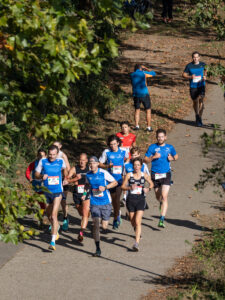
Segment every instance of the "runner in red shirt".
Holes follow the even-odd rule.
[[[118,132],[116,135],[120,138],[121,142],[122,142],[121,147],[129,152],[129,158],[130,156],[130,150],[131,148],[136,146],[136,136],[132,133],[130,133],[130,127],[129,122],[125,121],[121,123],[121,132]]]

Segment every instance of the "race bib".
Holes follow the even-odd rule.
[[[59,176],[48,176],[47,180],[48,178],[48,185],[59,185]]]
[[[138,186],[133,190],[131,190],[131,194],[141,195],[142,193],[142,186]]]
[[[92,189],[93,196],[96,197],[103,197],[104,196],[103,192],[99,191],[99,189]]]
[[[122,174],[122,166],[113,166],[111,169],[112,174]]]
[[[160,173],[162,174],[158,173],[155,173],[155,180],[162,179],[162,178],[166,178],[166,173]]]
[[[79,194],[83,194],[84,192],[84,185],[78,185],[77,188],[77,190]]]
[[[202,79],[202,77],[200,76],[195,76],[193,80],[194,83],[197,83],[201,81]]]

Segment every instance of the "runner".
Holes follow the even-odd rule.
[[[150,145],[145,155],[145,162],[147,163],[152,162],[151,173],[151,178],[154,184],[154,188],[156,197],[160,204],[160,220],[157,226],[165,228],[164,221],[168,207],[168,195],[171,183],[171,169],[170,162],[178,159],[178,155],[175,150],[173,146],[165,143],[167,138],[165,129],[157,129],[156,135],[157,143]]]
[[[136,136],[132,133],[130,133],[130,126],[129,122],[125,121],[121,123],[121,132],[118,132],[116,135],[120,138],[121,142],[121,147],[129,152],[130,152],[131,147],[135,147],[136,145]]]
[[[93,231],[93,236],[95,241],[96,247],[96,251],[94,256],[101,256],[100,241],[100,221],[102,218],[102,225],[103,229],[107,229],[108,223],[111,213],[112,207],[111,202],[111,198],[110,194],[108,190],[117,187],[117,182],[111,174],[105,170],[99,168],[99,162],[98,157],[92,156],[89,161],[90,169],[91,171],[86,174],[86,182],[85,191],[82,199],[83,201],[88,198],[90,198],[90,208],[94,226]]]
[[[68,175],[65,163],[63,159],[57,158],[59,150],[57,146],[53,145],[48,148],[48,158],[44,158],[40,160],[38,165],[36,169],[35,176],[38,179],[42,179],[46,188],[48,188],[49,192],[45,192],[46,200],[47,200],[46,213],[51,223],[52,227],[51,229],[52,237],[49,247],[50,250],[56,250],[55,245],[55,241],[59,238],[58,229],[59,231],[58,214],[59,206],[61,202],[62,198],[63,191],[62,180],[62,169],[65,177]]]
[[[190,95],[193,101],[193,106],[196,116],[196,126],[201,127],[203,126],[202,120],[202,116],[204,108],[205,88],[205,84],[207,72],[205,68],[206,64],[204,62],[200,62],[200,54],[196,51],[192,53],[192,57],[193,61],[191,63],[187,64],[183,73],[183,77],[190,80]]]
[[[139,130],[140,108],[141,103],[143,103],[146,113],[147,126],[146,130],[150,132],[154,130],[152,129],[151,124],[151,103],[148,89],[147,84],[147,78],[155,76],[157,74],[153,71],[150,71],[149,69],[142,65],[136,64],[133,73],[131,73],[131,78],[133,93],[134,100],[135,114],[135,130]]]
[[[140,151],[138,147],[133,147],[130,152],[131,156],[131,160],[129,162],[125,163],[124,168],[124,172],[123,174],[125,179],[126,174],[132,172],[134,172],[133,164],[133,160],[136,158],[140,157]],[[149,169],[148,171],[148,167],[144,162],[142,165],[141,171],[145,173],[150,176]],[[123,201],[124,205],[126,202],[126,198],[127,194],[128,193],[124,192]],[[148,205],[146,201],[146,205],[145,209],[148,209]]]
[[[89,199],[82,201],[82,196],[83,196],[86,179],[86,175],[89,170],[88,163],[88,158],[86,153],[81,153],[80,156],[79,161],[79,165],[71,168],[69,174],[67,178],[67,182],[71,184],[71,183],[75,183],[73,194],[73,198],[75,205],[76,208],[80,216],[82,217],[81,222],[81,228],[78,237],[78,239],[81,243],[83,240],[83,235],[88,223],[88,220],[90,212],[90,203]]]
[[[26,172],[25,174],[27,179],[32,185],[35,191],[36,192],[40,194],[42,193],[41,189],[40,188],[42,184],[42,180],[35,179],[35,169],[37,166],[39,162],[42,158],[46,158],[46,151],[43,149],[39,149],[37,153],[37,157],[36,160],[29,164],[29,165],[26,170]],[[39,202],[40,208],[43,210],[45,210],[45,203],[41,202]]]
[[[128,191],[128,195],[126,205],[129,212],[129,217],[132,225],[135,230],[135,242],[133,246],[133,251],[139,251],[139,245],[141,233],[141,223],[146,204],[145,195],[153,186],[153,182],[151,180],[150,176],[145,173],[141,171],[143,162],[141,158],[135,158],[133,161],[133,165],[134,171],[127,174],[126,175],[121,188],[125,191]],[[150,183],[149,184],[149,188],[144,187],[146,182]]]
[[[115,135],[111,135],[108,139],[108,145],[109,149],[105,149],[102,154],[102,155],[99,160],[100,162],[100,168],[108,169],[109,173],[113,176],[118,183],[117,187],[110,190],[114,212],[114,214],[113,229],[117,230],[119,226],[122,222],[122,220],[120,216],[120,205],[121,187],[123,179],[122,177],[124,166],[125,160],[127,160],[129,156],[128,152],[120,148],[121,142],[121,140]]]
[[[65,231],[67,231],[69,227],[68,209],[68,204],[67,206],[66,200],[69,188],[69,186],[68,185],[64,185],[64,189],[63,196],[61,203],[61,205],[63,213],[64,218],[62,228]],[[70,170],[70,163],[69,163],[67,155],[63,152],[61,151],[62,145],[62,143],[58,141],[56,141],[52,144],[58,147],[59,151],[57,159],[58,158],[59,158],[63,159],[66,165],[67,171],[68,173]],[[63,179],[64,181],[64,178]]]

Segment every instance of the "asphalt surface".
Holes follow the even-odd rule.
[[[157,228],[159,212],[158,204],[152,191],[148,196],[149,210],[145,211],[143,222],[143,237],[140,243],[140,251],[136,253],[131,250],[134,240],[134,233],[128,221],[124,219],[120,230],[116,232],[112,230],[112,217],[109,227],[109,233],[101,235],[102,258],[91,257],[95,249],[91,233],[91,223],[88,230],[83,245],[77,242],[77,236],[79,229],[79,217],[72,205],[71,195],[69,196],[70,208],[70,230],[61,234],[54,253],[47,251],[50,237],[47,232],[43,233],[34,240],[30,240],[16,248],[11,245],[0,244],[1,257],[0,262],[1,266],[0,273],[0,299],[96,299],[100,300],[105,299],[109,300],[113,299],[139,299],[142,295],[146,295],[149,289],[155,287],[161,277],[165,275],[167,269],[171,267],[176,257],[180,257],[188,253],[192,247],[186,241],[191,242],[201,234],[202,230],[196,218],[191,216],[191,212],[199,210],[201,214],[209,214],[214,212],[219,200],[213,193],[213,187],[208,187],[201,193],[194,191],[194,185],[198,180],[202,169],[211,165],[212,161],[208,158],[201,157],[200,137],[203,132],[209,132],[213,129],[210,124],[220,124],[223,129],[225,127],[224,108],[224,100],[222,91],[217,85],[213,85],[207,96],[207,101],[203,121],[207,125],[204,129],[195,127],[193,122],[194,114],[192,113],[178,123],[168,137],[168,143],[173,144],[179,155],[179,160],[172,164],[174,184],[171,188],[169,196],[169,207],[164,229]],[[124,216],[125,209],[121,208]]]

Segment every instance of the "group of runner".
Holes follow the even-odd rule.
[[[164,221],[168,207],[168,193],[172,183],[170,162],[179,159],[176,151],[172,145],[166,143],[166,132],[163,128],[156,131],[156,143],[149,146],[143,162],[139,149],[136,145],[136,136],[130,132],[130,126],[128,122],[121,122],[121,132],[108,137],[107,147],[99,158],[95,156],[88,157],[85,152],[80,155],[78,165],[71,168],[66,154],[61,151],[62,146],[61,142],[55,142],[49,147],[47,155],[43,149],[38,150],[37,160],[30,164],[26,172],[26,177],[32,184],[37,193],[44,193],[47,204],[41,203],[41,208],[45,210],[50,222],[51,241],[48,249],[55,250],[55,243],[59,236],[58,209],[62,205],[63,217],[62,230],[68,230],[69,226],[68,211],[66,200],[69,186],[73,185],[73,199],[77,210],[82,219],[78,239],[81,243],[84,238],[84,232],[87,227],[90,213],[93,220],[93,235],[96,246],[95,256],[101,256],[100,241],[100,224],[105,232],[106,231],[113,207],[113,229],[118,230],[122,223],[120,207],[122,198],[126,206],[128,216],[135,233],[135,242],[133,246],[133,251],[138,251],[141,234],[141,222],[144,211],[147,207],[146,196],[149,191],[154,188],[156,198],[159,202],[160,214],[158,227],[165,228]],[[199,52],[192,52],[192,62],[186,66],[182,76],[190,81],[190,94],[193,101],[193,106],[196,116],[196,125],[199,127],[203,126],[202,118],[204,103],[206,74],[205,63],[201,62]],[[153,131],[151,124],[151,101],[147,85],[147,78],[156,76],[155,72],[142,65],[137,64],[134,71],[131,75],[135,112],[135,130],[139,130],[140,110],[141,102],[146,110],[147,127],[146,131]],[[151,171],[149,172],[147,163],[151,163]],[[42,182],[46,190],[42,191]]]
[[[156,197],[160,205],[160,217],[158,227],[165,228],[164,220],[168,206],[168,194],[171,183],[171,171],[170,162],[178,158],[177,154],[173,146],[166,143],[166,131],[163,129],[158,129],[156,133],[156,143],[149,146],[144,159],[146,163],[151,162],[151,173],[141,158],[139,149],[136,145],[136,136],[130,132],[130,127],[128,122],[122,122],[121,127],[121,132],[108,137],[107,147],[99,158],[95,156],[88,157],[87,153],[82,153],[79,158],[79,163],[75,166],[71,168],[66,154],[60,150],[62,146],[60,142],[56,142],[49,147],[47,155],[43,149],[39,150],[37,160],[29,165],[26,174],[27,179],[31,181],[36,192],[42,193],[42,183],[45,188],[43,192],[46,198],[46,214],[50,222],[51,240],[49,247],[50,250],[56,250],[56,242],[59,237],[59,231],[58,212],[61,204],[64,217],[62,226],[62,230],[68,230],[69,226],[68,211],[68,207],[66,203],[66,198],[69,184],[73,186],[73,199],[77,210],[81,218],[81,225],[78,236],[78,241],[83,242],[85,229],[87,228],[90,213],[93,220],[93,237],[95,242],[96,248],[95,256],[101,256],[100,241],[100,224],[105,232],[106,231],[113,207],[113,222],[112,226],[114,230],[118,230],[122,223],[120,207],[122,197],[125,202],[131,224],[135,232],[135,242],[132,248],[135,252],[139,250],[139,246],[141,234],[141,223],[143,214],[146,207],[146,195],[154,187]]]

